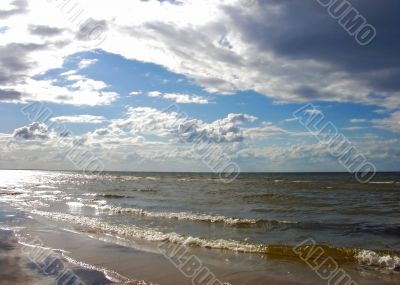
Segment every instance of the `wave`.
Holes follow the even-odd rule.
[[[86,227],[90,230],[96,230],[101,233],[109,233],[118,235],[129,238],[141,239],[149,241],[155,241],[159,242],[166,241],[191,246],[195,246],[213,249],[232,250],[232,251],[248,253],[265,253],[267,248],[262,245],[257,245],[244,242],[220,239],[213,240],[181,235],[173,232],[171,233],[164,233],[150,229],[141,228],[134,225],[116,225],[104,222],[96,218],[91,218],[54,212],[46,212],[37,210],[33,210],[32,213],[54,220],[66,222],[81,226]]]
[[[143,177],[137,176],[118,176],[116,177],[112,176],[110,177],[114,178],[118,180],[129,181],[136,181],[142,179],[143,179]]]
[[[202,214],[195,214],[187,212],[153,212],[147,211],[143,209],[131,208],[126,208],[114,206],[104,206],[100,209],[109,211],[116,214],[130,214],[152,218],[160,218],[182,220],[197,221],[215,223],[223,223],[231,225],[242,224],[255,224],[259,221],[255,219],[246,219],[236,218],[221,216],[217,216]]]
[[[145,193],[143,192],[153,193],[157,193],[161,191],[157,189],[147,188],[142,188],[144,189],[140,189],[136,191],[142,192]]]
[[[191,247],[198,247],[216,250],[224,250],[243,253],[248,253],[259,254],[267,258],[271,258],[301,262],[306,262],[315,258],[323,261],[327,258],[333,258],[339,265],[350,264],[366,265],[372,267],[377,267],[396,271],[400,270],[400,253],[396,252],[382,251],[377,251],[329,246],[330,245],[317,245],[303,244],[298,246],[284,245],[276,245],[254,244],[242,241],[219,239],[209,239],[198,237],[186,236],[173,232],[169,233],[165,233],[150,229],[143,228],[133,225],[117,225],[108,223],[95,218],[91,218],[60,213],[46,212],[35,210],[32,213],[54,220],[65,222],[80,226],[86,228],[88,232],[96,231],[98,233],[115,235],[126,238],[140,239],[152,242],[169,242],[183,245]]]
[[[202,179],[198,178],[192,178],[188,177],[186,178],[178,178],[177,181],[184,182],[194,181],[198,181]],[[209,178],[208,180],[210,180]]]
[[[307,199],[306,198],[301,196],[290,195],[278,193],[264,193],[260,194],[251,194],[243,196],[242,199],[247,202],[258,203],[263,203],[267,202],[272,203],[287,203],[294,204],[303,202]]]
[[[233,226],[238,225],[251,225],[267,223],[282,223],[289,224],[298,222],[286,221],[270,220],[252,219],[238,218],[232,217],[228,217],[221,215],[216,215],[198,214],[187,212],[153,212],[147,211],[143,209],[131,208],[126,208],[114,206],[109,206],[108,205],[100,207],[100,209],[111,212],[115,214],[130,214],[134,215],[147,217],[152,218],[158,218],[171,219],[193,221],[199,222],[218,223],[222,223]]]
[[[21,200],[17,200],[13,199],[13,200],[6,201],[9,202],[11,206],[12,205],[18,209],[24,210],[25,209],[33,209],[46,208],[50,207],[50,205],[41,201],[37,200],[28,200],[23,201]]]
[[[97,195],[105,198],[117,199],[124,198],[128,198],[131,196],[116,194],[110,193],[106,193],[105,194],[101,194]]]
[[[156,181],[158,181],[162,179],[159,177],[149,176],[144,178],[147,180]]]
[[[362,250],[357,253],[356,257],[360,263],[365,265],[384,268],[391,270],[394,270],[399,271],[400,269],[400,257],[389,254],[380,254],[374,251],[368,250]]]
[[[47,185],[39,185],[37,186],[36,187],[36,188],[43,189],[57,189],[58,187]]]
[[[13,196],[25,194],[26,193],[20,192],[8,192],[0,191],[0,195],[8,196],[7,195]]]

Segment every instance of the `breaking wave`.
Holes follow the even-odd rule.
[[[339,264],[356,264],[387,269],[396,271],[400,270],[400,253],[387,251],[373,251],[369,250],[335,247],[324,245],[303,245],[299,246],[255,244],[241,241],[220,239],[209,239],[198,237],[186,236],[173,232],[169,233],[165,233],[150,229],[143,228],[132,225],[118,225],[107,223],[95,218],[91,218],[60,213],[53,213],[35,210],[32,213],[54,220],[65,222],[83,227],[90,231],[94,231],[105,234],[110,234],[126,238],[146,240],[152,242],[169,242],[192,247],[198,247],[217,250],[226,250],[236,252],[260,254],[269,258],[306,262],[305,257],[312,258],[314,254],[318,254],[318,259],[322,258],[319,252],[323,252],[322,257],[331,257]],[[318,247],[319,251],[313,251],[317,249]]]
[[[233,226],[238,225],[251,225],[267,223],[280,223],[287,224],[296,223],[298,222],[284,221],[271,221],[267,220],[251,219],[228,217],[221,215],[216,215],[198,214],[187,212],[151,212],[143,209],[131,208],[126,208],[114,206],[110,206],[106,205],[101,207],[102,210],[109,211],[115,214],[128,214],[147,217],[152,218],[158,218],[171,219],[193,221],[199,222],[218,223],[222,223]]]

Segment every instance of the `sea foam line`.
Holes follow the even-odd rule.
[[[103,210],[107,210],[113,213],[118,214],[131,214],[135,215],[148,217],[153,218],[161,218],[181,220],[199,221],[203,222],[218,223],[218,222],[223,223],[230,225],[247,224],[255,224],[261,221],[260,220],[252,219],[247,219],[228,217],[220,215],[216,216],[212,215],[200,214],[195,214],[187,212],[153,212],[147,211],[143,209],[131,208],[126,208],[114,206],[104,206],[99,208]]]
[[[216,215],[198,214],[187,212],[151,212],[143,209],[133,208],[124,208],[122,207],[105,205],[98,208],[104,211],[109,211],[115,214],[130,214],[134,215],[147,217],[152,218],[160,218],[169,219],[184,220],[201,222],[218,223],[224,223],[231,226],[240,225],[266,223],[289,224],[297,224],[298,222],[291,221],[275,220],[249,219],[242,218],[228,217],[221,215]]]
[[[236,252],[255,253],[265,253],[269,247],[259,244],[261,245],[252,244],[238,241],[219,239],[211,240],[195,237],[181,235],[174,232],[170,233],[164,233],[149,229],[145,229],[132,225],[115,225],[100,221],[99,219],[60,213],[46,212],[37,210],[33,210],[32,213],[54,220],[71,223],[82,226],[85,226],[103,233],[110,233],[126,237],[145,240],[155,242],[166,241],[191,246],[195,246],[213,249],[231,250]]]

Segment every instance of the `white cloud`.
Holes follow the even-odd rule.
[[[176,73],[185,75],[205,87],[208,91],[223,94],[230,94],[242,90],[253,90],[272,98],[277,102],[299,102],[315,100],[372,104],[392,109],[400,106],[400,95],[398,91],[373,90],[363,79],[352,75],[350,71],[334,69],[332,65],[322,60],[304,57],[290,58],[278,54],[268,45],[263,42],[264,37],[254,38],[255,29],[262,29],[270,27],[275,19],[284,20],[286,10],[284,4],[273,3],[269,5],[256,4],[253,8],[238,4],[239,0],[223,0],[186,1],[179,5],[170,1],[121,1],[116,4],[109,1],[79,1],[79,7],[83,12],[85,19],[96,19],[96,23],[103,23],[104,31],[100,41],[88,41],[88,35],[84,38],[77,32],[82,32],[76,24],[71,22],[71,13],[72,3],[61,9],[54,3],[43,0],[27,2],[11,11],[3,24],[11,28],[1,35],[3,48],[0,52],[9,58],[14,55],[22,60],[11,70],[5,60],[0,68],[4,74],[8,78],[6,82],[0,84],[0,89],[12,91],[16,80],[28,90],[31,83],[26,79],[62,65],[66,56],[90,49],[98,48],[111,53],[122,55],[124,58],[159,64]],[[32,33],[32,25],[51,28],[53,36],[44,38],[40,35]],[[172,96],[171,100],[194,101],[205,103],[205,99],[197,99]],[[30,99],[29,93],[24,93],[25,101]],[[82,61],[82,68],[92,62]],[[369,95],[374,91],[380,95],[375,97]],[[21,102],[14,94],[15,99],[8,102]],[[384,76],[384,70],[375,76]],[[65,103],[65,101],[50,100],[53,102]],[[64,32],[56,34],[56,29]],[[265,39],[273,44],[272,39]]]
[[[85,19],[91,18],[106,28],[104,41],[88,41],[89,34],[81,35],[82,29],[70,20],[70,6],[59,9],[54,1],[39,0],[31,1],[15,1],[5,0],[0,3],[3,25],[9,27],[0,33],[0,101],[17,103],[35,101],[82,106],[110,105],[120,96],[111,90],[107,83],[77,74],[79,70],[66,72],[62,75],[69,82],[64,86],[59,86],[56,80],[39,77],[49,70],[62,67],[67,56],[97,48],[130,59],[157,64],[197,82],[208,91],[220,94],[232,94],[239,90],[254,90],[272,98],[277,105],[293,102],[319,101],[353,102],[381,106],[376,112],[382,114],[400,106],[400,95],[397,90],[387,91],[374,90],[361,75],[369,72],[354,72],[344,69],[336,69],[334,64],[315,58],[285,56],[274,51],[269,44],[273,45],[273,33],[260,36],[255,40],[254,35],[262,34],[265,28],[274,27],[275,19],[287,11],[278,2],[262,6],[258,3],[252,8],[240,6],[236,0],[221,0],[185,1],[180,5],[174,5],[174,1],[104,1],[79,1],[79,6],[83,9]],[[266,123],[249,127],[257,118],[244,114],[229,114],[224,118],[211,122],[182,117],[179,113],[165,112],[151,108],[130,108],[125,118],[111,121],[109,126],[89,133],[85,138],[85,143],[100,151],[112,145],[122,147],[121,156],[115,155],[116,162],[130,151],[145,159],[170,162],[192,158],[190,151],[181,145],[175,150],[179,129],[190,139],[204,133],[204,138],[217,143],[226,143],[233,148],[237,144],[274,135],[296,135],[271,124]],[[281,161],[293,159],[321,159],[325,152],[319,145],[289,144],[266,148],[244,147],[238,154],[262,159],[271,158]],[[52,142],[45,137],[52,137],[43,125],[31,125],[16,129],[14,133],[21,145],[32,140],[42,144]],[[379,158],[398,157],[398,141],[389,146],[384,143],[373,145],[376,141],[371,139],[364,152]],[[207,104],[209,99],[189,94],[155,92],[148,95],[179,103]],[[386,118],[373,120],[375,127],[399,133],[400,114],[398,110]],[[36,149],[39,167],[46,161],[52,161],[51,153],[58,151],[55,145],[44,150]],[[12,153],[24,163],[24,156],[30,154],[34,144],[24,145],[27,151]],[[96,61],[84,59],[79,63],[79,68],[86,68]],[[277,33],[282,37],[299,34],[276,29]],[[355,57],[354,53],[341,53],[340,58]],[[383,78],[388,70],[379,70],[376,75]],[[146,141],[148,134],[159,137],[154,141]],[[291,49],[292,45],[288,44],[281,49]],[[138,91],[134,91],[129,95],[136,96]],[[73,0],[66,5],[78,3]],[[72,118],[62,120],[77,121]],[[306,47],[312,50],[312,44]],[[285,23],[277,21],[277,25]],[[296,45],[296,51],[301,49]],[[310,112],[321,113],[316,110]]]
[[[172,111],[166,112],[152,108],[145,107],[131,108],[128,109],[127,118],[114,120],[109,124],[108,131],[102,130],[102,133],[110,133],[142,135],[153,135],[166,138],[172,138],[187,142],[191,142],[197,139],[214,143],[235,142],[239,142],[246,139],[246,128],[241,127],[242,124],[254,122],[257,118],[247,114],[228,114],[225,118],[209,123],[196,119],[189,118],[186,114]],[[256,131],[252,129],[248,129],[252,133]]]
[[[206,98],[200,96],[194,95],[185,94],[177,93],[164,93],[157,91],[152,91],[148,92],[148,97],[157,97],[173,101],[180,104],[209,104],[209,100]]]
[[[137,96],[142,94],[142,91],[133,91],[128,94],[131,96]]]
[[[49,131],[47,125],[40,123],[35,122],[27,126],[15,129],[13,133],[13,137],[16,139],[25,140],[37,140],[37,139],[41,140],[45,140],[49,138]]]
[[[82,59],[78,64],[79,69],[84,69],[94,64],[99,60],[96,59]]]
[[[258,138],[265,139],[267,136],[279,134],[286,134],[290,133],[288,132],[283,129],[276,126],[272,125],[272,123],[263,123],[261,127],[251,128],[245,130],[245,133],[246,137],[253,138]]]
[[[373,111],[374,113],[379,114],[386,114],[387,112],[387,110],[383,109],[377,109]]]
[[[151,97],[161,97],[162,95],[162,93],[158,91],[150,91],[149,93],[148,91],[148,96]]]
[[[209,104],[209,103],[208,99],[203,97],[193,95],[174,93],[167,93],[163,95],[163,98],[174,101],[174,102],[182,104]]]
[[[315,169],[336,171],[343,170],[342,166],[329,154],[328,145],[303,142],[299,143],[288,141],[265,146],[255,145],[251,140],[264,137],[270,139],[270,135],[292,135],[288,132],[277,128],[270,123],[263,123],[258,127],[246,128],[245,125],[256,120],[254,116],[243,114],[230,114],[224,118],[208,123],[182,116],[175,112],[166,113],[152,108],[131,108],[125,118],[113,121],[107,128],[99,129],[94,132],[78,137],[74,136],[64,138],[48,129],[46,125],[38,123],[34,123],[26,127],[18,128],[11,134],[0,134],[0,154],[2,158],[0,162],[0,167],[24,167],[28,159],[30,167],[39,168],[45,163],[51,169],[76,169],[65,157],[65,152],[73,145],[78,145],[93,152],[106,165],[107,169],[122,170],[167,170],[182,171],[190,166],[192,170],[210,171],[198,159],[192,148],[192,143],[183,143],[176,140],[167,140],[163,138],[176,138],[177,133],[175,127],[190,127],[181,133],[192,139],[199,138],[198,134],[204,133],[203,138],[210,143],[217,143],[228,157],[240,163],[241,168],[245,170],[271,171],[282,170],[315,170]],[[371,137],[367,140],[363,138],[354,141],[361,152],[378,164],[382,162],[396,164],[400,156],[398,149],[399,139],[385,140]],[[161,140],[148,140],[139,133],[155,134],[162,137]],[[6,146],[7,142],[14,137],[11,148]],[[145,126],[141,128],[140,121],[144,122]]]
[[[373,125],[377,128],[388,130],[393,132],[398,133],[400,132],[400,111],[396,111],[396,112],[390,114],[390,116],[382,119],[376,119],[372,120]]]
[[[70,75],[68,78],[70,84],[63,86],[55,85],[55,82],[51,80],[43,80],[27,79],[25,84],[15,85],[14,89],[21,94],[21,98],[18,99],[19,102],[40,101],[65,104],[94,106],[101,105],[109,105],[119,97],[118,93],[110,91],[106,91],[107,86],[104,82],[88,78],[78,75]]]
[[[354,118],[349,121],[352,123],[363,123],[368,121],[366,119]]]
[[[306,113],[308,115],[313,116],[317,115],[322,114],[322,111],[316,108],[310,108],[312,109],[307,109],[303,112]]]
[[[346,127],[342,128],[342,130],[353,131],[357,130],[366,129],[366,127],[356,126],[352,126],[354,127]]]
[[[288,118],[284,120],[282,121],[284,122],[293,122],[299,120],[296,118]]]
[[[50,121],[62,124],[63,123],[69,123],[78,124],[82,123],[95,124],[103,123],[106,119],[106,118],[102,116],[84,115],[77,115],[73,116],[61,116],[55,117],[50,119]]]

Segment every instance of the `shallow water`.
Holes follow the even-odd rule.
[[[174,244],[182,244],[204,259],[217,260],[214,265],[218,268],[223,267],[225,259],[231,262],[229,266],[246,272],[247,280],[241,275],[237,282],[250,284],[254,272],[274,270],[268,274],[277,279],[315,284],[326,284],[326,280],[321,280],[305,263],[305,257],[311,242],[324,251],[324,258],[331,257],[360,284],[400,284],[400,177],[399,173],[378,173],[369,184],[360,184],[349,174],[328,173],[324,174],[301,173],[289,174],[242,174],[231,184],[223,184],[216,175],[187,173],[133,173],[109,172],[96,177],[73,172],[31,171],[0,171],[0,201],[30,214],[36,219],[43,219],[100,239],[113,243],[116,239],[126,247],[132,247],[133,242],[138,250],[157,251],[157,243],[164,241]],[[286,268],[296,273],[288,276]]]

